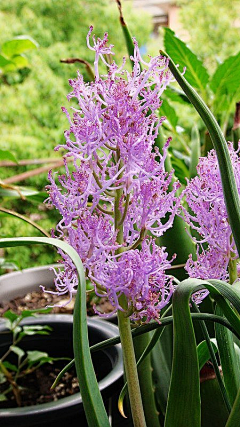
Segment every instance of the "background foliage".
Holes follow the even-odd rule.
[[[210,68],[211,71],[215,69],[218,63],[226,59],[228,56],[236,54],[239,50],[239,24],[240,4],[238,0],[178,0],[177,4],[181,6],[180,17],[184,29],[189,34],[188,41],[190,48],[203,60],[205,65]]]
[[[54,157],[62,155],[54,152],[54,147],[64,141],[63,132],[68,125],[65,115],[61,111],[61,106],[67,104],[66,96],[70,90],[68,83],[69,78],[75,78],[77,69],[88,79],[84,66],[78,63],[69,65],[60,63],[60,59],[75,57],[84,59],[92,63],[94,54],[86,48],[86,35],[90,25],[94,25],[94,31],[97,36],[102,36],[106,30],[109,34],[109,42],[115,45],[116,61],[121,62],[126,52],[123,35],[119,23],[118,9],[115,3],[104,0],[95,1],[91,0],[73,1],[57,0],[10,0],[1,3],[0,14],[0,47],[5,42],[17,36],[26,34],[34,39],[39,45],[39,49],[25,53],[31,68],[23,68],[17,71],[0,76],[1,104],[1,149],[8,150],[12,152],[18,160]],[[14,209],[21,213],[29,215],[49,231],[57,222],[56,213],[51,210],[50,214],[42,207],[34,206],[27,201],[9,200],[4,200],[4,206]],[[125,12],[129,20],[131,31],[138,39],[140,46],[145,44],[149,37],[151,29],[150,19],[145,14],[135,17],[129,5]],[[53,261],[52,255],[38,247],[33,248],[22,248],[20,255],[14,254],[14,259],[19,266],[26,267],[35,264],[41,264]],[[1,237],[39,234],[36,230],[22,222],[4,215],[1,219]],[[33,186],[39,190],[43,190],[47,182],[47,173],[31,178],[21,184]],[[34,166],[22,167],[11,168],[0,168],[0,179],[35,168]],[[5,249],[11,259],[13,249]]]

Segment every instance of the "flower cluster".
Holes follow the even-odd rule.
[[[206,279],[210,278],[215,279],[228,280],[228,273],[227,268],[230,260],[237,258],[237,253],[228,219],[224,198],[219,168],[215,150],[211,150],[207,157],[200,158],[199,164],[197,169],[198,175],[189,182],[184,192],[189,209],[181,208],[183,209],[185,221],[188,223],[196,237],[193,238],[197,245],[197,260],[193,261],[191,255],[186,265],[186,269],[191,277]],[[238,155],[238,151],[234,151],[233,145],[229,143],[229,150],[237,184],[239,193],[240,193],[240,160]]]
[[[147,319],[158,318],[160,310],[169,300],[173,291],[172,281],[165,275],[164,270],[170,266],[165,249],[157,247],[154,240],[147,236],[147,231],[157,237],[162,235],[172,224],[179,205],[179,200],[176,195],[179,184],[175,182],[169,191],[172,176],[164,171],[164,163],[169,140],[161,153],[154,145],[158,130],[164,118],[159,118],[157,111],[161,105],[160,96],[172,78],[166,57],[150,58],[149,64],[143,61],[136,41],[134,39],[133,71],[124,70],[125,59],[119,69],[114,61],[108,65],[103,54],[113,55],[112,46],[107,46],[107,33],[102,40],[93,38],[93,48],[90,43],[91,27],[87,39],[88,47],[95,52],[95,81],[86,84],[79,72],[76,80],[69,80],[72,90],[67,99],[76,98],[78,106],[72,108],[72,115],[63,107],[69,122],[69,130],[65,131],[65,144],[56,147],[65,149],[65,174],[57,176],[49,173],[49,203],[57,208],[62,217],[56,228],[56,234],[74,247],[83,261],[87,276],[95,286],[97,294],[99,288],[105,291],[116,310],[124,310],[119,303],[119,297],[124,294],[128,302],[128,307],[134,319]],[[76,292],[77,282],[76,273],[68,258],[64,255],[65,270],[58,272],[56,281],[57,291],[61,293],[69,291],[71,295]],[[99,75],[99,58],[108,68],[108,75]],[[68,165],[68,157],[73,158],[73,172]]]

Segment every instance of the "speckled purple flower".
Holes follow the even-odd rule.
[[[65,174],[59,175],[50,173],[48,190],[49,194],[48,202],[57,208],[62,217],[56,228],[55,234],[69,243],[75,248],[82,260],[87,276],[93,283],[98,294],[100,289],[106,293],[116,310],[122,310],[118,297],[124,294],[128,303],[128,311],[134,320],[144,320],[158,319],[161,308],[168,303],[173,291],[172,280],[165,275],[164,270],[170,266],[165,250],[157,247],[153,239],[147,236],[147,231],[157,237],[162,235],[172,224],[179,205],[179,200],[176,195],[179,184],[174,182],[171,192],[168,187],[173,177],[165,172],[164,165],[169,140],[161,153],[153,146],[164,117],[159,119],[158,110],[161,105],[160,96],[172,78],[168,68],[168,60],[164,57],[150,58],[149,63],[142,61],[136,40],[131,73],[123,69],[125,60],[119,69],[114,61],[110,66],[102,55],[113,55],[112,46],[107,45],[107,33],[102,40],[93,37],[93,47],[90,42],[91,27],[87,39],[88,47],[95,52],[95,81],[86,84],[79,72],[76,80],[69,80],[72,90],[67,99],[75,98],[79,106],[71,108],[72,114],[63,108],[69,122],[69,130],[65,131],[65,144],[56,147],[65,149]],[[76,272],[69,259],[62,254],[65,268],[57,273],[56,285],[58,293],[70,292],[70,296],[75,293],[78,284]],[[108,68],[108,75],[100,75],[98,65],[100,58]],[[67,160],[70,156],[73,160],[73,172],[69,171]],[[145,70],[141,71],[140,63],[144,65]]]

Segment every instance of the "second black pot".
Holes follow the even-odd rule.
[[[0,421],[1,427],[12,427],[16,425],[19,427],[65,427],[67,423],[74,427],[76,426],[87,427],[87,425],[80,393],[75,394],[75,395],[61,399],[56,402],[45,403],[40,405],[9,409],[4,409],[0,411]],[[68,315],[58,315],[43,315],[36,318],[30,318],[25,320],[24,324],[38,324],[51,326],[53,330],[49,336],[40,336],[38,335],[25,337],[22,343],[21,347],[26,350],[33,350],[46,351],[51,357],[69,357],[73,358],[72,339],[72,316]],[[122,384],[123,368],[121,346],[117,345],[107,349],[93,354],[93,362],[102,395],[107,409],[112,397],[120,391]],[[88,325],[90,346],[104,340],[118,335],[118,330],[116,326],[97,319],[88,319]],[[1,334],[5,329],[4,324],[0,324],[0,356],[4,354],[11,341],[9,334]]]

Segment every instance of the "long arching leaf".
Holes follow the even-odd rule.
[[[191,313],[191,317],[193,321],[209,321],[218,323],[224,326],[234,333],[239,340],[240,337],[228,321],[224,318],[217,316],[213,314],[203,313]],[[160,329],[173,323],[173,319],[172,315],[162,319],[160,323],[154,322],[137,328],[132,331],[132,336],[137,336],[160,328]],[[116,336],[115,338],[111,338],[94,345],[90,347],[91,353],[97,351],[106,349],[116,344],[120,344],[120,336]],[[52,386],[53,389],[57,385],[64,374],[66,372],[74,365],[75,361],[74,359],[66,365],[58,375],[55,381]]]
[[[179,84],[203,120],[208,130],[214,146],[218,159],[222,183],[225,201],[229,220],[238,252],[240,255],[240,204],[237,186],[235,181],[233,169],[226,141],[220,127],[212,113],[199,95],[181,74],[169,56],[165,52],[160,51],[161,54],[169,58],[169,68]]]
[[[240,387],[231,412],[227,423],[226,426],[227,427],[239,427],[240,413]]]
[[[79,282],[76,307],[74,311],[74,330],[73,334],[74,346],[74,354],[76,362],[76,366],[80,388],[84,406],[85,412],[88,422],[89,427],[109,427],[110,425],[98,386],[97,380],[95,374],[90,353],[88,338],[88,334],[86,308],[86,287],[84,270],[80,259],[76,251],[68,244],[57,239],[40,237],[26,238],[25,237],[14,239],[12,238],[0,240],[0,247],[13,247],[37,244],[46,244],[60,249],[66,253],[71,259],[75,265],[78,273]]]
[[[188,426],[201,427],[200,393],[199,374],[199,370],[196,341],[189,306],[189,299],[194,287],[191,281],[185,280],[178,285],[174,293],[172,302],[173,310],[174,343],[173,352],[173,358],[172,371],[169,394],[165,422],[165,427],[170,427],[177,426],[181,427]]]

